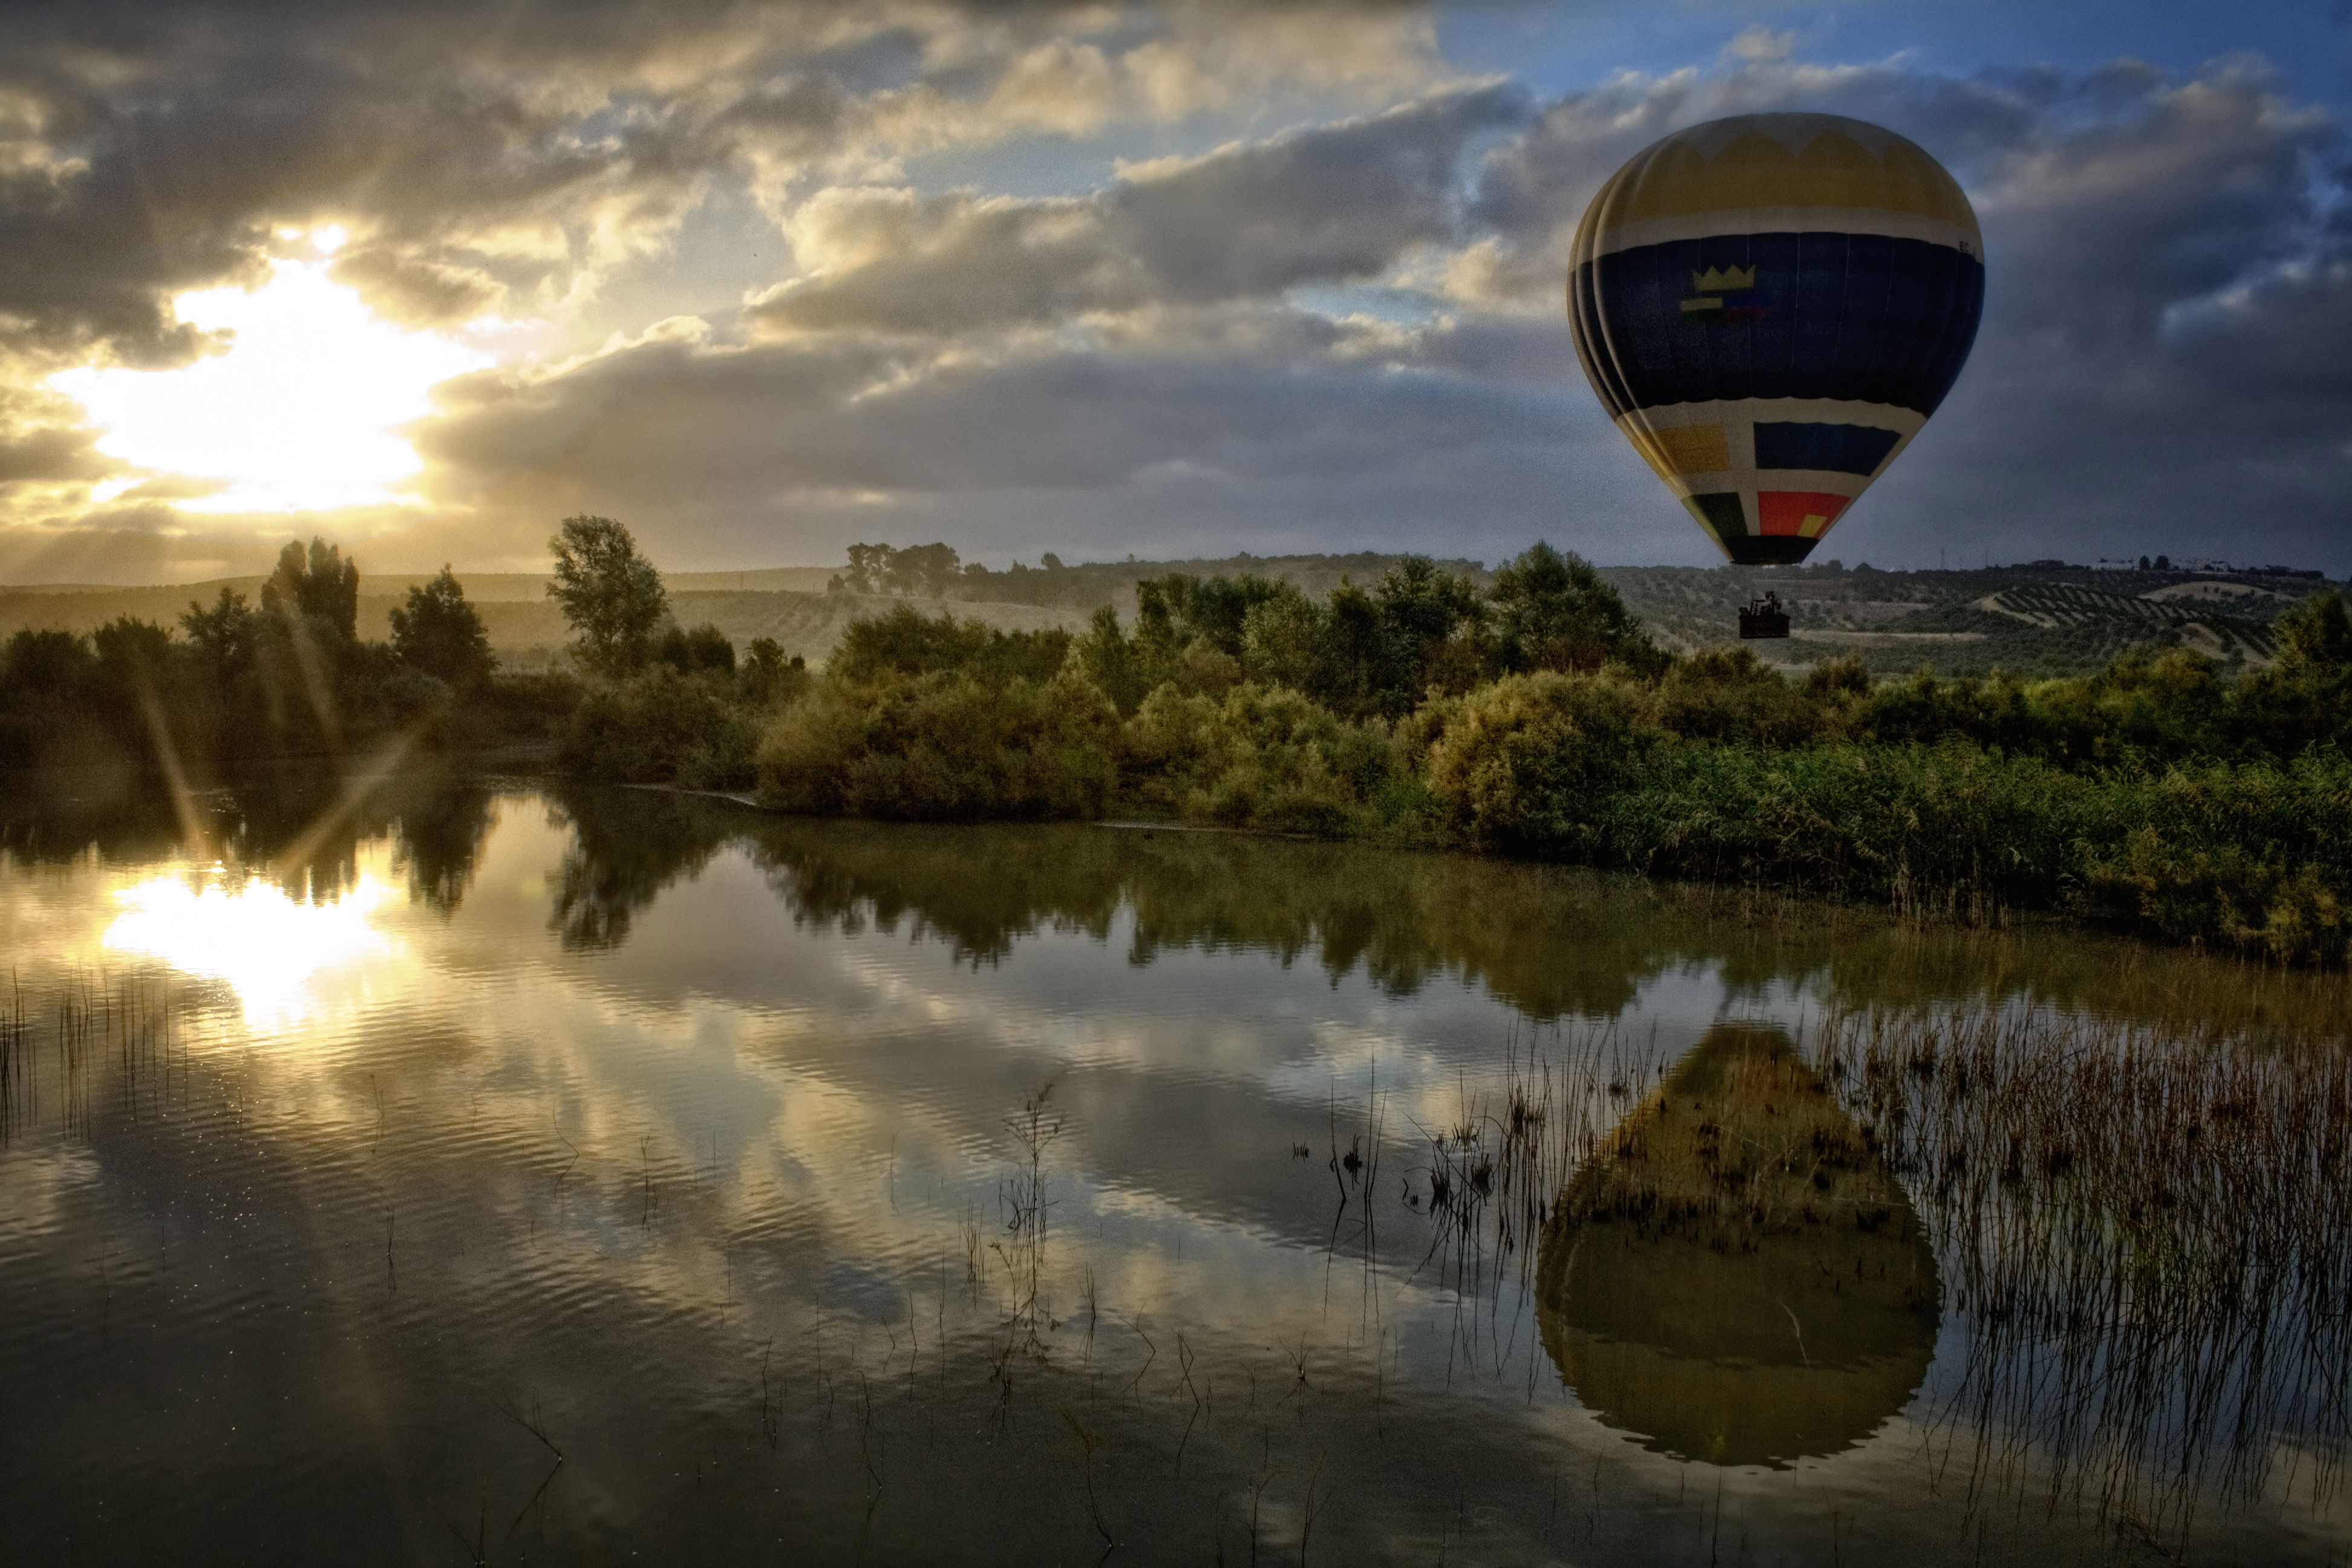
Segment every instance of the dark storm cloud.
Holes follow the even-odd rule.
[[[1090,312],[1269,297],[1303,283],[1342,283],[1379,276],[1411,247],[1449,241],[1458,230],[1458,163],[1471,138],[1517,119],[1517,95],[1497,87],[1447,93],[1359,121],[1303,131],[1146,169],[1087,197],[1049,201],[994,200],[965,194],[924,198],[905,191],[835,190],[811,203],[793,227],[803,258],[820,269],[766,296],[750,313],[765,329],[858,329],[938,333],[1056,321]]]

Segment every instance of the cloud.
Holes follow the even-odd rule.
[[[1717,77],[1628,78],[1549,105],[1526,132],[1491,150],[1482,163],[1471,218],[1489,231],[1455,256],[1443,287],[1469,310],[1555,311],[1569,235],[1590,195],[1624,157],[1675,128],[1730,113],[1787,108],[1847,113],[1902,131],[1955,170],[1982,217],[1988,255],[1988,314],[1969,366],[1929,430],[1840,530],[1842,553],[1934,561],[1949,539],[1995,559],[2178,552],[2263,555],[2345,569],[2338,496],[2347,481],[2339,433],[2352,426],[2344,295],[2352,242],[2340,219],[2347,180],[2343,132],[2323,111],[2290,105],[2258,62],[2228,59],[2180,82],[2134,61],[2073,77],[2040,70],[1948,79],[1894,64],[1827,68],[1768,60]]]
[[[1514,95],[1493,87],[1442,94],[1377,116],[1145,165],[1087,197],[1020,201],[960,193],[927,197],[908,189],[829,188],[803,205],[788,230],[805,273],[754,300],[747,314],[767,331],[856,329],[938,334],[1051,322],[1090,312],[1269,297],[1303,283],[1348,281],[1378,276],[1411,247],[1448,241],[1454,234],[1457,164],[1470,138],[1514,117]]]
[[[1839,530],[1845,560],[1930,562],[1955,539],[1997,557],[2209,551],[2346,566],[2340,537],[2352,382],[2352,230],[2342,129],[2290,100],[2255,61],[2221,61],[2183,79],[2127,61],[2073,74],[2038,68],[1941,76],[1904,61],[1814,64],[1799,40],[1758,31],[1687,69],[1630,75],[1540,103],[1520,86],[1453,80],[1419,8],[614,4],[571,7],[321,8],[257,47],[217,6],[146,29],[128,9],[59,11],[13,38],[0,65],[0,384],[22,387],[66,359],[156,361],[204,351],[162,303],[174,289],[257,275],[281,226],[344,225],[334,275],[415,326],[447,325],[491,311],[581,327],[554,363],[520,361],[441,387],[415,427],[421,506],[335,515],[377,569],[535,564],[552,519],[582,509],[624,516],[666,565],[828,559],[853,538],[949,538],[971,554],[1394,546],[1499,556],[1544,533],[1609,562],[1710,558],[1589,396],[1558,300],[1567,238],[1592,192],[1628,155],[1680,125],[1776,108],[1826,109],[1885,123],[1953,168],[1984,219],[1990,311],[1973,362],[1928,433]],[[56,405],[0,403],[0,518],[60,549],[76,519],[120,542],[177,539],[170,480],[94,507],[90,489],[120,471]],[[971,150],[1056,142],[1100,181],[1003,187]],[[230,545],[137,543],[139,571]],[[308,520],[232,518],[207,525],[236,541]],[[701,296],[681,303],[642,279],[689,271]],[[709,259],[729,246],[766,246],[756,272]],[[956,188],[925,177],[922,159],[956,153]]]
[[[1227,92],[1393,87],[1431,68],[1429,26],[1412,8],[1377,7],[1369,16],[1313,6],[1126,6],[801,0],[788,6],[709,0],[535,0],[489,6],[441,0],[287,7],[259,0],[158,7],[128,1],[39,0],[13,8],[0,82],[0,346],[71,361],[95,353],[141,364],[182,361],[203,346],[169,317],[171,292],[255,276],[276,225],[340,219],[360,241],[343,275],[395,319],[437,322],[471,309],[548,309],[591,295],[615,269],[664,251],[718,178],[749,178],[780,213],[794,181],[823,164],[877,168],[905,152],[1044,132],[1081,135],[1121,116],[1183,117],[1212,100],[1202,82],[1225,81]]]

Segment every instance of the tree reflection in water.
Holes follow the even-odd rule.
[[[557,837],[510,808],[483,894],[452,921],[406,920],[430,984],[379,1002],[320,1051],[218,1049],[119,984],[0,1017],[0,1121],[16,1173],[79,1170],[39,1141],[79,1137],[109,1184],[58,1185],[84,1215],[13,1282],[12,1303],[97,1300],[126,1286],[105,1249],[160,1214],[250,1273],[253,1299],[292,1300],[342,1268],[341,1310],[404,1344],[402,1459],[472,1509],[520,1427],[493,1409],[466,1447],[478,1390],[535,1363],[573,1457],[551,1492],[535,1456],[504,1503],[558,1555],[694,1539],[726,1561],[772,1537],[778,1486],[843,1560],[873,1508],[871,1455],[920,1455],[880,1517],[950,1519],[954,1534],[893,1537],[910,1561],[1003,1531],[1006,1561],[1060,1554],[1032,1458],[1063,1463],[1070,1531],[1091,1542],[1083,1483],[1120,1532],[1200,1527],[1194,1556],[1223,1550],[1235,1500],[1344,1478],[1315,1550],[1422,1561],[1465,1546],[1465,1490],[1543,1555],[1677,1562],[1753,1540],[1785,1561],[1916,1552],[2009,1546],[2033,1562],[2113,1542],[2101,1519],[2179,1533],[2202,1499],[2262,1497],[2251,1539],[2289,1540],[2280,1456],[2296,1457],[2295,1495],[2335,1476],[2345,1447],[2352,1247],[2337,1191],[2352,1154],[2344,984],[2071,936],[1897,926],[1874,914],[1520,864],[1166,830],[899,827],[775,817],[673,795],[579,787],[524,795],[423,775],[358,792],[297,780],[205,800],[206,852],[324,897],[392,846],[419,906],[457,910],[501,806],[545,801]],[[0,852],[29,896],[173,858],[173,812],[96,793],[0,809]],[[537,1010],[590,966],[541,958],[621,946],[660,904],[657,962],[698,941],[782,962],[691,976],[722,1050],[682,1052],[666,962],[619,965],[571,1013],[500,1014],[509,973],[428,966],[492,932]],[[1201,997],[1278,998],[1275,1021],[1204,1005],[1247,1048],[1203,1071],[1192,1019],[1118,1060],[1037,1043],[1028,1022]],[[56,1412],[80,1412],[96,1386],[144,1422],[157,1384],[68,1311],[17,1364]],[[860,1029],[866,991],[814,995],[804,1021],[751,1016],[765,1000],[842,967],[927,984],[990,1020]],[[1049,1164],[1007,1184],[1003,1119],[1046,1080],[1072,1120]],[[173,1317],[173,1355],[196,1369],[299,1331],[245,1313]],[[612,1535],[564,1489],[640,1480],[691,1454],[691,1504],[633,1500]],[[1383,1053],[1355,1104],[1293,1022],[1335,1016]],[[1009,1195],[1011,1233],[1058,1204],[1055,1241],[990,1272],[980,1222],[990,1190]],[[349,1408],[330,1397],[292,1425],[272,1384],[255,1398],[293,1451],[333,1447]],[[704,1471],[712,1416],[736,1396],[755,1464]],[[929,954],[785,941],[785,921],[813,934],[893,930]],[[721,1131],[776,1161],[773,1179],[737,1180]],[[27,1422],[15,1460],[88,1455]],[[677,886],[723,857],[768,879],[772,905],[742,876]],[[1366,1307],[1331,1305],[1359,1236]],[[1390,1076],[1394,1039],[1427,1024],[1428,1057]],[[1708,1018],[1780,1016],[1806,1026],[1720,1026],[1669,1064]],[[1183,951],[1249,957],[1121,978]],[[1009,1368],[1007,1322],[1055,1352]],[[1035,967],[1006,962],[1048,932],[1078,934]],[[1315,1309],[1285,1316],[1286,1268]],[[181,1191],[219,1192],[217,1227]],[[1111,1447],[1074,1443],[1066,1407]],[[532,1363],[552,1318],[569,1339]],[[350,1361],[339,1327],[317,1366]]]

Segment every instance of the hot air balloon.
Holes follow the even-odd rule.
[[[1977,332],[1983,298],[1982,237],[1970,205],[1952,176],[1911,141],[1863,121],[1820,113],[1764,113],[1715,121],[1674,133],[1634,156],[1604,184],[1584,214],[1574,242],[1566,292],[1572,333],[1585,372],[1613,422],[1736,564],[1798,563],[1912,439],[1952,387]]]

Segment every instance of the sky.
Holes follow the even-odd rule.
[[[1606,564],[1711,564],[1717,552],[1610,424],[1578,367],[1561,306],[1567,242],[1592,192],[1631,154],[1675,129],[1735,113],[1808,109],[1868,119],[1910,137],[1954,172],[1983,222],[1989,301],[1972,358],[1943,409],[1816,553],[1891,568],[2165,553],[2352,572],[2352,4],[2345,0],[1998,0],[1478,5],[659,0],[16,0],[0,49],[0,582],[170,583],[263,569],[287,538],[326,535],[374,572],[539,570],[562,516],[616,516],[668,571],[839,563],[849,542],[945,542],[986,563],[1383,550],[1499,562],[1541,538]]]

